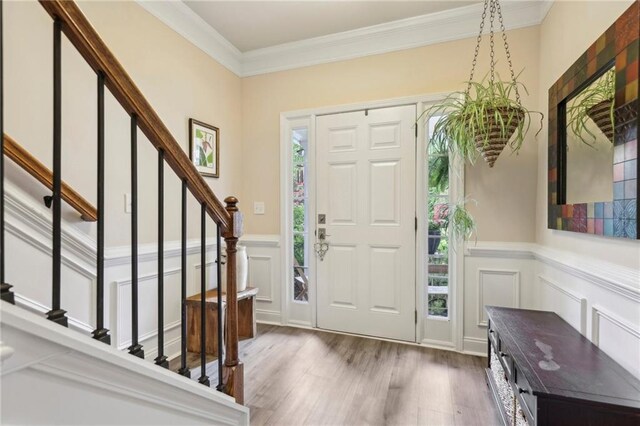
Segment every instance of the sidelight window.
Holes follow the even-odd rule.
[[[308,189],[305,180],[308,174],[308,129],[299,129],[292,132],[293,156],[293,252],[293,287],[292,292],[294,301],[308,302],[309,293],[308,272],[309,249],[308,218]]]
[[[448,219],[450,179],[450,159],[448,147],[429,143],[427,153],[427,165],[428,169],[427,180],[428,196],[427,201],[428,205],[427,266],[426,311],[428,317],[449,318],[449,307],[450,298],[449,289],[450,276],[449,271],[449,257],[450,251],[448,225]],[[431,138],[434,126],[440,117],[431,117],[428,122],[428,137]]]

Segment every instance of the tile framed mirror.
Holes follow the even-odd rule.
[[[640,37],[640,3],[636,1],[589,47],[549,90],[548,187],[548,229],[632,239],[639,239],[638,206],[639,193],[638,182],[639,167],[638,154],[639,116],[638,112]]]

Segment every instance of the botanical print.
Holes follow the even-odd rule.
[[[192,119],[190,121],[190,156],[193,163],[202,175],[215,177],[219,176],[218,154],[219,146],[219,129],[213,126],[210,126]]]

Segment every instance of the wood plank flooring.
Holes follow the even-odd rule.
[[[484,379],[485,359],[444,351],[372,339],[311,330],[265,325],[258,325],[258,338],[240,343],[240,357],[245,364],[245,404],[251,408],[251,425],[431,425],[497,425],[498,421]],[[199,376],[199,359],[190,355],[189,362],[195,377]],[[216,362],[211,362],[206,369],[213,383],[217,377]]]

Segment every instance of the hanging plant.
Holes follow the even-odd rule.
[[[463,201],[455,204],[449,204],[449,216],[448,225],[451,230],[453,238],[463,241],[469,239],[475,233],[476,229],[475,221],[468,211],[465,206],[467,199]]]
[[[542,113],[529,110],[522,106],[519,88],[527,92],[526,87],[517,81],[512,64],[499,0],[485,0],[482,18],[469,80],[465,92],[453,92],[441,102],[423,112],[419,119],[424,115],[432,116],[443,115],[434,126],[431,142],[441,148],[447,145],[454,156],[459,155],[466,161],[473,163],[480,154],[492,168],[505,146],[509,145],[514,153],[520,149],[530,127],[532,114],[539,114],[542,128]],[[489,78],[485,78],[479,82],[474,82],[473,78],[488,9],[490,13],[490,69]],[[511,75],[511,81],[501,81],[495,70],[494,33],[494,20],[497,15],[501,28],[503,41]]]
[[[615,84],[615,69],[612,68],[578,95],[567,108],[567,128],[583,142],[591,147],[598,137],[589,128],[588,123],[590,119],[594,122],[612,144],[614,140],[614,106]]]
[[[476,224],[473,217],[466,208],[466,205],[470,200],[466,198],[458,202],[452,203],[438,203],[432,202],[430,197],[429,207],[431,219],[429,225],[429,230],[442,230],[446,236],[450,229],[453,240],[466,241],[472,236],[476,229]]]

